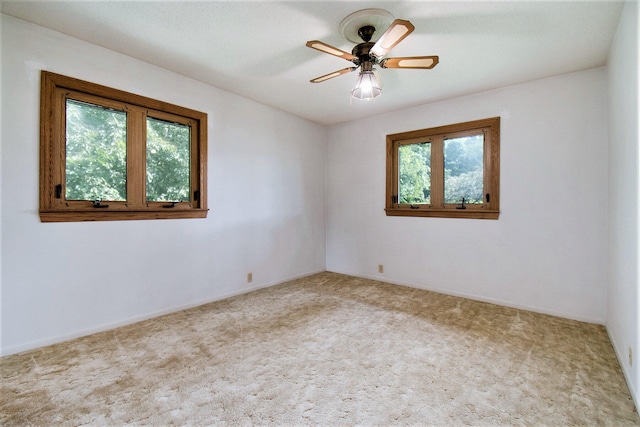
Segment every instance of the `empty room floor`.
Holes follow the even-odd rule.
[[[605,329],[595,325],[359,278],[327,272],[82,338],[0,359],[2,376],[1,425],[48,424],[73,425],[169,424],[302,425],[640,425],[640,421]]]

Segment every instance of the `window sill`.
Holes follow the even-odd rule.
[[[102,211],[98,212],[92,211],[73,211],[69,210],[59,211],[40,211],[40,216],[41,222],[70,222],[93,221],[133,220],[173,219],[202,218],[206,218],[208,213],[208,209],[197,209],[168,211],[164,209],[161,211],[157,210],[133,211]]]
[[[403,216],[426,217],[451,218],[487,219],[498,219],[500,211],[496,210],[462,209],[422,209],[400,208],[396,208],[390,209],[388,207],[385,211],[387,216]]]

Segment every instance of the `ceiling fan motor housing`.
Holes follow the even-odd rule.
[[[359,36],[363,39],[364,42],[357,45],[353,48],[352,53],[358,59],[353,61],[356,65],[363,64],[363,71],[367,71],[371,69],[371,65],[376,62],[376,58],[369,53],[372,48],[376,44],[370,41],[372,37],[375,32],[375,27],[368,25],[360,28],[358,31]],[[365,64],[369,64],[367,65],[368,70],[365,70]]]
[[[357,61],[356,64],[368,62],[375,62],[375,58],[369,53],[374,44],[373,42],[365,42],[357,45],[352,49],[352,54],[357,57]]]

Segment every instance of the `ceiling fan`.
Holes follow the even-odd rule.
[[[351,61],[355,65],[310,80],[311,83],[319,83],[356,70],[361,69],[356,85],[351,92],[352,98],[369,100],[381,95],[382,89],[376,73],[375,65],[386,68],[430,69],[436,66],[439,60],[438,56],[424,56],[385,58],[386,54],[408,36],[415,28],[408,20],[395,19],[389,24],[387,23],[393,19],[392,15],[382,9],[366,9],[354,13],[346,17],[340,25],[340,30],[347,40],[358,43],[350,53],[317,40],[308,41],[305,46]],[[372,40],[376,32],[376,26],[383,26],[388,25],[386,30],[375,43]],[[353,33],[357,33],[357,39]]]

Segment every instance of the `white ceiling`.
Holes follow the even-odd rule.
[[[292,1],[3,1],[0,5],[1,12],[93,43],[308,119],[325,124],[332,124],[517,83],[604,65],[622,7],[621,2],[561,1]],[[383,95],[371,101],[350,101],[349,92],[355,82],[356,72],[315,84],[309,83],[310,79],[353,65],[348,61],[305,47],[306,41],[316,39],[350,52],[354,45],[339,34],[339,23],[350,13],[371,7],[384,9],[396,17],[411,21],[417,29],[386,56],[440,55],[440,62],[433,70],[383,69],[379,74],[383,84]]]

